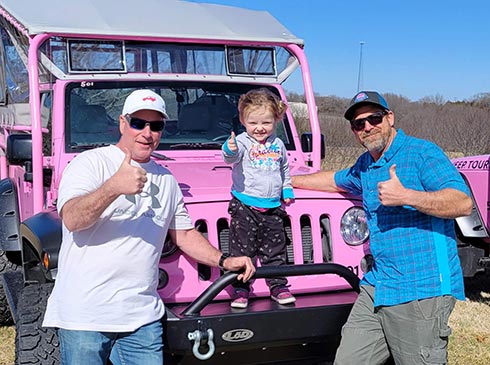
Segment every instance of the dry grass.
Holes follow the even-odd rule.
[[[449,365],[486,365],[490,364],[490,273],[466,280],[466,301],[457,303],[455,309],[451,315],[450,322],[453,332],[450,338],[449,345]],[[14,364],[14,343],[15,331],[14,327],[0,327],[0,365],[10,365]]]
[[[14,349],[15,331],[15,327],[0,327],[0,365],[10,365],[14,364]]]
[[[482,302],[475,302],[467,300],[466,302],[458,302],[457,306],[450,319],[450,324],[454,334],[450,337],[449,348],[449,364],[474,365],[486,365],[490,364],[490,307],[488,303]]]
[[[458,302],[450,318],[450,326],[452,327],[453,333],[450,338],[449,347],[449,364],[454,365],[486,365],[490,364],[490,273],[483,275],[479,275],[474,278],[467,279],[465,283],[467,300],[464,302]]]

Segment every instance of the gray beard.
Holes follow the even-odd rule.
[[[384,151],[388,143],[391,134],[387,136],[383,136],[381,133],[374,138],[375,139],[369,140],[364,140],[363,142],[363,146],[371,153],[373,153],[377,155],[381,155]]]
[[[381,154],[386,146],[386,140],[385,142],[383,138],[382,140],[374,141],[366,143],[364,143],[364,147],[370,152],[373,152],[377,154]]]

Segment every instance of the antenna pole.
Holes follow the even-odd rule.
[[[362,85],[361,85],[362,67],[362,60],[363,50],[363,46],[365,43],[366,42],[362,41],[360,43],[360,52],[359,61],[358,76],[357,91],[359,92]]]

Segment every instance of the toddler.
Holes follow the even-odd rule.
[[[230,256],[250,256],[254,261],[258,257],[262,266],[277,266],[286,264],[286,241],[283,226],[283,219],[287,214],[281,206],[281,199],[288,205],[294,198],[287,158],[287,152],[283,142],[275,134],[277,124],[284,116],[287,106],[273,93],[265,88],[252,90],[241,96],[238,105],[240,122],[245,128],[245,132],[235,136],[234,131],[223,145],[222,150],[224,161],[229,164],[233,164],[231,198],[228,210],[231,216],[230,229]],[[282,277],[265,279],[271,293],[271,298],[280,304],[287,304],[295,302],[295,298],[287,288],[287,279]],[[233,284],[234,290],[231,308],[247,308],[250,288],[248,283],[237,282]]]

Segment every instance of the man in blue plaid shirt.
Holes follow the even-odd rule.
[[[365,274],[361,282],[361,292],[342,331],[342,340],[336,356],[335,364],[383,364],[392,355],[397,364],[445,364],[447,360],[447,344],[450,331],[448,320],[457,299],[465,300],[462,272],[456,246],[453,218],[471,214],[472,204],[468,188],[458,172],[441,149],[431,142],[408,136],[401,130],[394,129],[395,117],[384,98],[375,91],[361,91],[354,96],[344,116],[351,124],[351,128],[356,138],[367,150],[352,167],[339,171],[323,171],[314,174],[292,177],[293,187],[336,192],[347,192],[362,196],[370,231],[370,249],[374,259],[372,269]]]

